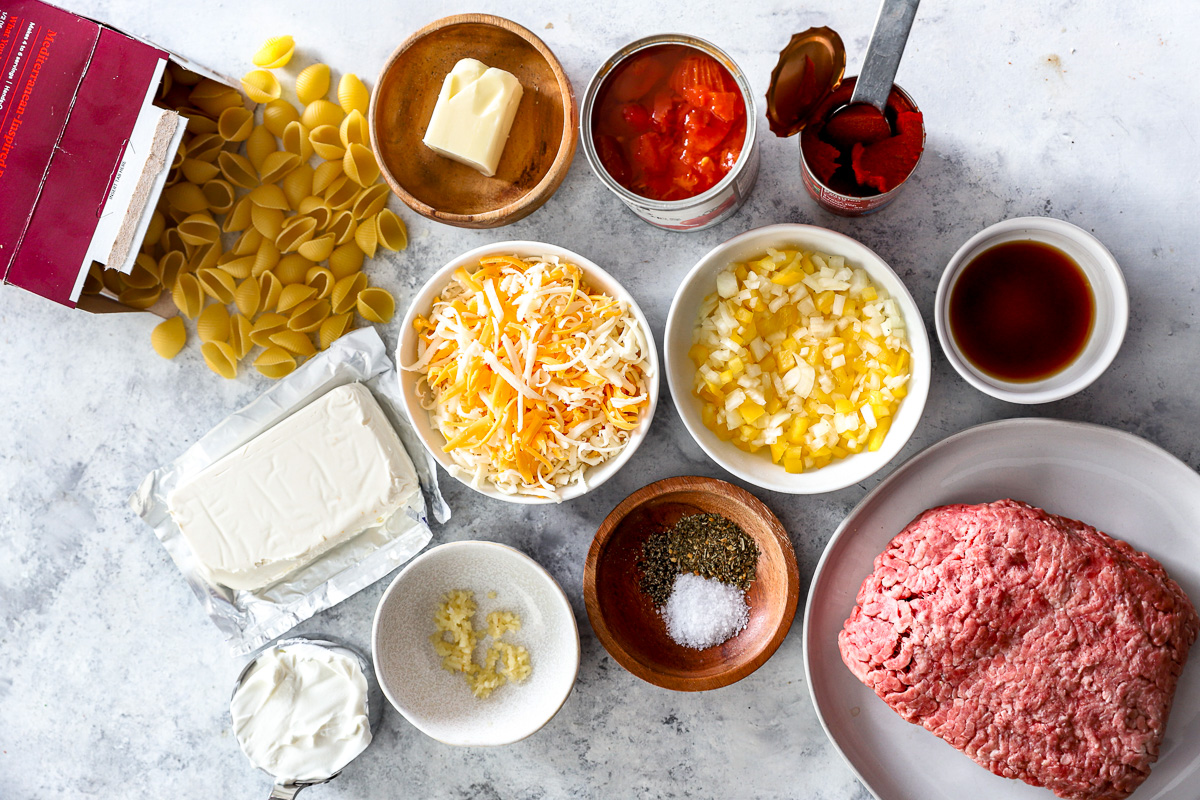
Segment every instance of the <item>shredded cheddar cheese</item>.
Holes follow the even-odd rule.
[[[625,303],[595,292],[586,284],[579,267],[552,257],[522,259],[511,256],[488,256],[472,272],[460,267],[427,316],[413,320],[419,336],[416,364],[404,367],[419,372],[423,404],[446,441],[443,449],[455,463],[458,475],[478,487],[486,480],[502,492],[560,500],[559,490],[574,483],[585,484],[584,470],[605,461],[623,450],[648,403],[647,338]]]

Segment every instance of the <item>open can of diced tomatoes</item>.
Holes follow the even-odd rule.
[[[756,112],[749,82],[728,54],[703,39],[683,34],[663,34],[640,39],[621,48],[600,67],[587,86],[581,109],[581,137],[586,158],[601,181],[642,219],[657,227],[677,231],[692,231],[710,227],[732,216],[748,197],[758,175],[759,154],[756,142]]]

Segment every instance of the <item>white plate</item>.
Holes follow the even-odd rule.
[[[1144,551],[1160,561],[1194,602],[1200,601],[1200,476],[1167,452],[1133,435],[1096,425],[1041,419],[1012,419],[977,426],[943,440],[911,459],[868,494],[840,525],[825,550],[812,581],[804,621],[805,668],[813,701],[826,733],[863,782],[879,800],[1051,800],[1051,792],[992,774],[922,727],[905,722],[843,665],[836,638],[853,608],[858,589],[887,543],[923,509],[952,503],[980,503],[1011,497],[1089,524]],[[1181,675],[1160,756],[1147,781],[1133,794],[1133,800],[1172,800],[1195,796],[1200,775],[1200,662],[1199,648]]]

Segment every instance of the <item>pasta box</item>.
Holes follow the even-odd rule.
[[[132,304],[100,293],[83,293],[85,281],[101,267],[130,274],[189,122],[170,91],[172,70],[202,76],[232,87],[232,82],[199,67],[176,55],[103,24],[37,0],[0,0],[0,282],[20,287],[65,306],[100,312],[133,310]],[[145,302],[135,307],[152,309],[171,300],[165,297],[156,304]]]

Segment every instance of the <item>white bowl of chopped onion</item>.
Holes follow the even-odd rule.
[[[459,256],[437,271],[416,295],[403,319],[397,351],[401,387],[407,412],[425,447],[451,475],[485,495],[509,502],[531,504],[558,502],[578,497],[605,482],[628,461],[647,434],[657,405],[660,369],[650,326],[632,296],[604,270],[581,255],[548,243],[513,241],[479,247]]]
[[[795,494],[813,494],[839,490],[871,476],[895,457],[910,438],[924,410],[932,370],[929,342],[918,308],[898,275],[871,249],[843,234],[811,225],[781,224],[756,229],[732,238],[706,254],[688,273],[676,294],[667,319],[664,349],[670,393],[689,432],[711,459],[736,476],[764,489]]]

